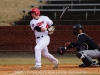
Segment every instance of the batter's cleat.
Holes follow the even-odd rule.
[[[58,67],[59,62],[60,64],[59,60],[56,60],[54,64],[54,69],[57,69]]]
[[[31,70],[41,70],[41,67],[37,66],[35,66],[30,69]]]

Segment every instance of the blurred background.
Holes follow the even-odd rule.
[[[56,23],[66,6],[70,7],[69,8],[68,12],[66,13],[62,19],[58,24],[56,27],[56,31],[51,35],[51,41],[48,47],[49,47],[49,51],[52,53],[56,53],[57,48],[65,45],[63,44],[68,41],[76,41],[76,36],[73,35],[72,30],[72,25],[79,23],[83,25],[84,27],[85,32],[90,36],[91,36],[94,41],[98,44],[100,43],[100,6],[100,0],[0,0],[0,52],[25,52],[34,53],[35,40],[34,33],[31,29],[29,23],[30,25],[30,20],[32,19],[28,14],[28,12],[32,9],[30,8],[36,7],[40,9],[41,13],[41,15],[45,15],[49,17],[49,18],[53,20],[54,24]],[[75,53],[75,49],[74,48],[70,50],[67,51],[70,53]]]

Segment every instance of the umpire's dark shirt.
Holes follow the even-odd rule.
[[[84,33],[82,33],[77,36],[77,42],[75,43],[74,42],[71,42],[71,45],[70,46],[68,46],[68,48],[76,47],[79,48],[79,47],[84,45],[84,47],[88,46],[88,50],[94,50],[94,49],[98,49],[99,50],[99,48],[98,45],[87,34]],[[84,45],[84,44],[86,44]],[[85,45],[87,45],[85,46]],[[85,48],[84,49],[85,49]],[[86,49],[87,49],[87,48]]]

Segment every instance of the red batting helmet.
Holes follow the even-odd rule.
[[[32,12],[35,12],[36,15],[40,15],[40,10],[37,8],[32,8],[31,11],[28,12],[28,13],[30,16]]]

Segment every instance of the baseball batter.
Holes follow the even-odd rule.
[[[36,45],[34,49],[35,49],[35,66],[30,69],[41,69],[41,56],[42,58],[41,54],[48,59],[54,64],[54,68],[57,68],[58,66],[59,61],[52,55],[48,52],[48,47],[46,46],[48,46],[50,42],[50,38],[48,34],[48,32],[50,32],[54,31],[54,28],[52,27],[53,23],[51,19],[50,19],[46,16],[41,16],[40,14],[40,10],[37,8],[32,8],[31,11],[30,10],[28,14],[31,15],[32,19],[33,18],[30,22],[31,29],[34,31],[36,39]]]
[[[76,49],[76,56],[82,60],[83,64],[80,64],[79,67],[84,67],[95,66],[99,66],[100,64],[100,49],[96,43],[85,33],[84,34],[83,26],[79,24],[75,24],[73,27],[73,32],[77,37],[77,41],[75,42],[68,42],[64,44],[68,47],[60,47],[57,51],[58,53],[62,55],[64,52],[65,54],[65,50],[68,49],[75,47],[76,47],[77,51]],[[91,60],[93,59],[97,59],[98,61],[98,63],[95,62]]]

